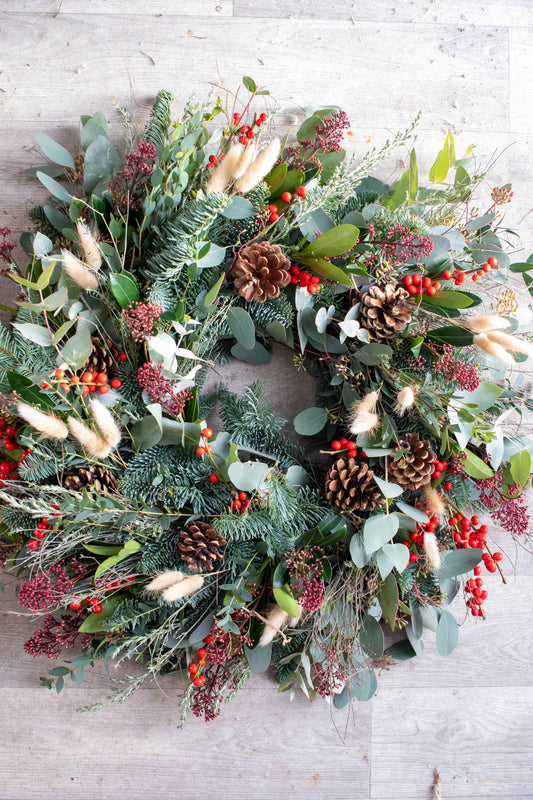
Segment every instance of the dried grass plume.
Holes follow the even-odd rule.
[[[415,390],[411,387],[407,386],[398,393],[393,410],[401,417],[414,405],[416,397]]]
[[[279,606],[276,604],[270,610],[265,619],[266,623],[259,641],[259,646],[266,646],[272,642],[276,635],[285,627],[289,624],[296,625],[301,615],[301,609],[298,617],[292,617]]]
[[[280,140],[276,137],[264,148],[259,153],[255,159],[235,185],[235,189],[240,192],[245,193],[256,187],[271,170],[275,164],[278,158],[280,149]]]
[[[232,177],[235,180],[241,178],[244,174],[253,160],[257,149],[257,144],[255,140],[252,140],[246,145],[239,161],[233,172]]]
[[[17,411],[19,415],[34,428],[41,433],[41,438],[46,438],[56,440],[60,440],[65,439],[68,435],[68,426],[58,417],[55,414],[41,411],[30,404],[20,402],[17,405]]]
[[[477,315],[469,318],[464,321],[465,326],[471,331],[475,333],[484,333],[488,331],[500,330],[509,327],[509,322],[506,318],[496,315]]]
[[[355,401],[350,408],[348,421],[350,433],[354,435],[371,432],[376,429],[379,424],[379,417],[375,412],[376,405],[379,396],[378,392],[374,391],[367,394],[360,400]]]
[[[486,334],[490,341],[499,345],[508,351],[521,353],[529,356],[533,356],[533,345],[529,342],[519,339],[514,336],[502,331],[491,331]]]
[[[160,592],[180,582],[185,578],[185,574],[178,570],[165,570],[154,577],[150,583],[146,585],[145,590],[151,592]]]
[[[439,546],[437,538],[434,532],[430,531],[424,531],[423,547],[427,563],[432,570],[436,570],[440,568],[442,564],[442,561]]]
[[[197,591],[204,585],[204,577],[200,575],[192,575],[186,577],[182,580],[175,583],[162,592],[162,597],[165,602],[171,603],[188,596]]]
[[[495,357],[499,360],[510,365],[516,364],[514,360],[504,347],[488,338],[488,334],[484,333],[481,333],[474,336],[473,344],[485,352]]]
[[[98,270],[102,262],[102,255],[100,249],[96,240],[85,225],[82,220],[78,220],[76,227],[85,262],[90,267],[94,270]]]
[[[429,509],[431,513],[440,516],[444,515],[446,512],[446,503],[444,497],[435,489],[428,485],[425,485],[422,489],[421,496],[423,507]]]
[[[62,259],[62,264],[64,269],[67,274],[77,285],[86,290],[96,290],[99,284],[95,272],[77,258],[68,250],[61,249]]]
[[[224,158],[218,164],[213,170],[209,179],[206,184],[205,189],[206,193],[223,192],[234,177],[234,173],[243,154],[245,148],[240,144],[236,144],[231,146]]]
[[[94,398],[90,402],[91,413],[98,431],[105,440],[110,449],[117,447],[121,439],[121,432],[112,414],[108,408],[101,403],[98,399]]]

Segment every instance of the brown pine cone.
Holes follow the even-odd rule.
[[[396,482],[404,489],[417,490],[430,482],[434,467],[433,463],[437,456],[432,449],[429,441],[420,439],[417,432],[404,434],[399,441],[399,446],[387,457],[388,463],[388,475],[390,480]],[[394,457],[400,448],[405,451],[395,462]]]
[[[411,320],[412,310],[406,299],[410,295],[403,287],[387,284],[382,288],[378,286],[373,286],[368,290],[360,294],[361,306],[359,321],[361,326],[369,331],[370,340],[381,342],[395,337]]]
[[[85,468],[81,468],[64,474],[62,484],[67,489],[77,491],[87,490],[106,495],[106,494],[116,492],[118,488],[117,480],[112,472],[100,467],[90,466]]]
[[[278,245],[272,245],[267,242],[261,242],[243,248],[235,262],[231,271],[236,289],[242,297],[249,302],[253,301],[264,302],[269,298],[275,298],[279,296],[280,290],[288,285],[291,279],[290,272],[291,262]]]
[[[218,549],[228,544],[213,527],[208,523],[200,521],[191,521],[183,528],[178,545],[183,561],[187,562],[192,573],[203,569],[212,570],[214,561],[222,558]]]
[[[98,336],[92,335],[91,340],[93,345],[92,350],[83,367],[84,371],[103,373],[107,374],[111,379],[118,372],[119,351],[110,339],[102,335]]]
[[[326,496],[331,504],[341,509],[359,511],[373,511],[382,500],[382,495],[374,479],[374,474],[367,462],[359,462],[352,458],[340,457],[330,468],[326,477]]]

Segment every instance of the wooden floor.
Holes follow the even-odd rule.
[[[533,251],[533,0],[201,0],[147,0],[125,4],[124,0],[0,0],[0,224],[22,233],[25,211],[43,196],[37,183],[22,176],[24,167],[41,163],[33,139],[40,130],[75,148],[81,114],[104,110],[119,135],[117,104],[129,107],[143,120],[158,88],[166,87],[176,94],[176,113],[192,91],[205,98],[213,82],[234,88],[245,73],[269,88],[283,109],[282,124],[292,128],[306,105],[338,104],[346,110],[352,122],[351,148],[358,154],[410,123],[420,109],[423,113],[417,148],[422,175],[450,127],[461,151],[475,141],[480,155],[503,151],[485,188],[512,181],[516,199],[507,219],[520,229],[525,247],[517,261]],[[430,641],[422,658],[381,673],[379,692],[371,703],[357,705],[348,713],[331,713],[327,703],[278,695],[269,677],[254,678],[214,724],[192,720],[183,732],[176,729],[179,678],[170,676],[120,705],[81,715],[75,709],[103,698],[109,685],[105,673],[95,669],[80,690],[70,685],[60,697],[37,686],[48,665],[24,655],[22,645],[34,626],[29,618],[0,614],[0,800],[140,800],[149,797],[165,800],[203,796],[214,799],[424,800],[430,798],[434,767],[441,768],[443,800],[522,800],[533,797],[533,626],[533,565],[529,554],[500,535],[509,585],[490,575],[486,622],[464,621],[464,604],[458,598],[454,608],[462,627],[458,649],[449,659],[440,658]],[[16,611],[12,585],[0,597],[2,610]],[[407,154],[401,151],[384,169],[392,171]],[[4,282],[0,287],[3,303],[12,291]]]

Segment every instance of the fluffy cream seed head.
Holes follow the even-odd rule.
[[[499,345],[508,351],[522,353],[532,357],[533,354],[533,345],[525,340],[519,339],[512,335],[499,331],[491,331],[486,334],[489,340]]]
[[[197,591],[204,585],[204,577],[200,575],[192,575],[186,577],[182,580],[175,583],[162,592],[162,598],[165,602],[170,603],[174,602],[188,596]]]
[[[495,357],[499,360],[509,365],[512,365],[516,363],[512,357],[504,347],[492,340],[488,338],[488,334],[484,333],[481,333],[474,336],[473,344],[483,350],[483,351]]]
[[[234,169],[232,175],[232,180],[237,180],[242,177],[253,160],[257,149],[257,144],[255,140],[251,140],[245,146],[242,155]]]
[[[91,429],[80,420],[70,416],[67,421],[70,432],[75,439],[83,446],[88,455],[95,459],[105,459],[112,450],[105,439]]]
[[[414,405],[416,395],[412,387],[406,387],[400,391],[397,396],[394,407],[394,411],[401,417]]]
[[[102,254],[95,238],[90,232],[81,219],[77,221],[76,227],[85,263],[94,270],[98,270],[102,262]]]
[[[95,272],[77,258],[68,250],[61,249],[63,268],[67,274],[77,285],[86,290],[96,290],[99,284]]]
[[[280,140],[275,137],[266,147],[261,150],[252,163],[235,185],[235,189],[240,192],[245,193],[256,187],[271,170],[275,164],[278,158],[280,149]]]
[[[379,417],[375,412],[376,407],[379,395],[377,391],[373,391],[364,396],[362,399],[356,401],[351,405],[349,413],[349,430],[352,435],[357,435],[363,433],[368,433],[376,429],[379,424]]]
[[[205,189],[206,193],[220,193],[224,192],[234,176],[234,172],[245,150],[241,144],[236,144],[231,146],[225,156],[213,170],[209,179],[206,184]]]
[[[428,485],[425,485],[422,489],[421,496],[423,507],[429,509],[431,513],[440,516],[444,515],[446,511],[446,504],[442,495],[435,489]]]
[[[18,415],[31,425],[34,428],[41,433],[41,438],[46,438],[56,440],[64,440],[68,435],[68,426],[58,417],[52,413],[43,412],[29,404],[20,402],[17,406]]]
[[[478,315],[465,319],[464,322],[465,326],[471,331],[475,333],[484,333],[488,331],[501,330],[509,327],[509,322],[506,318],[496,315]]]
[[[90,410],[96,426],[100,434],[106,442],[110,449],[117,447],[121,439],[121,432],[113,416],[107,407],[106,407],[97,399],[95,398],[90,401]]]
[[[185,578],[185,574],[178,570],[165,570],[154,577],[149,584],[146,585],[145,590],[149,592],[161,592],[180,582]]]
[[[442,561],[438,541],[434,532],[426,531],[424,533],[423,545],[426,561],[432,570],[438,570],[442,565]]]

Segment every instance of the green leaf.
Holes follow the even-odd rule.
[[[132,303],[138,302],[140,298],[139,288],[136,280],[133,275],[127,272],[110,273],[109,278],[109,283],[111,291],[121,308],[124,309]]]
[[[225,277],[225,273],[222,273],[218,279],[212,287],[208,291],[203,301],[205,306],[207,307],[211,306],[217,297],[221,286],[223,281]]]
[[[231,481],[237,489],[248,492],[255,491],[265,480],[269,471],[268,465],[262,462],[234,462],[228,466],[228,475]]]
[[[252,78],[248,76],[244,76],[242,80],[243,83],[246,89],[252,93],[255,93],[257,90],[257,86],[255,82]]]
[[[244,308],[238,307],[231,307],[227,313],[226,319],[231,332],[241,346],[247,350],[252,350],[255,345],[255,328],[254,323],[250,315]]]
[[[58,344],[72,326],[76,324],[77,318],[71,319],[73,320],[68,320],[61,325],[55,332],[53,338],[53,343],[54,345]]]
[[[326,409],[318,407],[311,407],[299,413],[294,420],[294,428],[298,434],[307,436],[314,435],[323,429],[327,421],[327,413]]]
[[[284,180],[288,170],[288,165],[285,163],[281,163],[272,169],[270,173],[264,179],[270,189],[272,196],[277,193]]]
[[[384,579],[391,571],[394,567],[400,573],[404,571],[409,562],[409,549],[400,543],[391,544],[387,543],[382,546],[376,553],[376,561],[380,570],[381,576]]]
[[[306,470],[299,465],[294,464],[287,468],[286,475],[287,483],[294,487],[303,487],[309,485],[309,476]]]
[[[365,521],[363,532],[365,549],[368,555],[374,552],[391,540],[398,530],[399,526],[399,520],[397,516],[393,514],[388,515],[380,514],[371,517]]]
[[[359,236],[359,230],[356,226],[349,224],[342,224],[326,231],[311,242],[301,251],[301,255],[312,255],[319,258],[326,257],[333,257],[342,256],[353,248],[357,241]]]
[[[47,288],[52,278],[57,262],[54,259],[44,270],[41,274],[37,280],[37,285],[41,291]]]
[[[162,430],[156,419],[151,415],[144,417],[133,425],[130,432],[133,443],[137,451],[147,450],[157,444],[162,439]]]
[[[430,169],[429,174],[429,178],[432,182],[443,183],[447,176],[450,168],[455,164],[455,151],[453,137],[450,131],[448,131],[443,147],[439,152],[434,163]]]
[[[369,657],[373,658],[380,658],[383,656],[384,644],[384,637],[383,632],[379,623],[375,618],[365,613],[363,619],[363,625],[359,634],[359,640],[362,648]]]
[[[274,599],[281,608],[292,617],[298,617],[300,613],[300,609],[297,600],[286,583],[282,588],[273,588]]]
[[[68,150],[43,133],[37,133],[36,138],[38,144],[46,156],[54,163],[73,170],[75,166],[73,157]]]
[[[452,397],[452,401],[457,399],[470,408],[475,409],[477,413],[481,413],[492,407],[497,399],[504,391],[503,387],[487,382],[483,382],[477,389],[471,392],[467,391],[455,391]]]
[[[450,344],[456,347],[463,347],[473,345],[474,334],[458,326],[451,325],[433,329],[428,332],[428,338]]]
[[[56,180],[43,172],[39,171],[35,174],[37,178],[52,195],[61,201],[66,203],[70,203],[72,199],[72,195]]]
[[[270,362],[271,358],[271,354],[269,352],[260,342],[256,342],[252,349],[247,349],[238,343],[232,346],[231,351],[233,357],[242,361],[256,365],[262,365]]]
[[[460,291],[442,290],[433,296],[423,295],[423,303],[432,306],[438,306],[445,309],[461,309],[466,308],[472,305],[472,299],[465,293]]]
[[[511,475],[514,481],[523,487],[528,479],[531,471],[531,456],[527,449],[523,449],[510,457],[510,469]]]
[[[466,574],[472,570],[482,559],[483,552],[479,547],[459,550],[445,551],[441,553],[442,561],[442,565],[440,569],[434,572],[438,579],[442,579],[451,578]]]
[[[45,215],[52,225],[60,231],[64,229],[71,229],[71,222],[68,216],[67,216],[52,205],[45,205],[44,208]]]
[[[459,634],[457,620],[447,611],[442,609],[437,629],[437,647],[438,651],[441,656],[447,656],[451,654],[455,648],[457,643]]]
[[[40,232],[37,232],[34,237],[33,242],[33,252],[36,258],[40,259],[46,256],[51,252],[53,248],[53,244],[51,240],[46,236]],[[44,288],[43,286],[38,288]]]
[[[230,205],[220,212],[221,215],[228,219],[237,219],[237,220],[250,218],[255,215],[255,210],[253,204],[245,198],[239,195],[233,195]]]
[[[516,273],[522,273],[527,272],[533,269],[533,263],[527,262],[518,262],[510,265],[509,270]]]
[[[341,268],[332,264],[324,259],[317,258],[312,255],[301,256],[299,255],[295,258],[301,265],[309,267],[317,274],[327,280],[331,280],[346,286],[352,286],[352,282],[348,274]]]
[[[64,687],[64,679],[63,677],[59,677],[56,682],[55,686],[57,694],[61,694],[60,693]]]
[[[99,184],[108,180],[113,172],[120,166],[120,158],[117,151],[108,138],[103,135],[99,135],[91,142],[86,151],[84,161],[84,170],[83,185],[86,192],[90,193],[98,191]]]
[[[90,613],[82,623],[78,630],[83,633],[99,632],[105,629],[105,621],[111,617],[118,606],[124,598],[124,595],[116,595],[101,602],[102,610],[100,614]]]
[[[251,668],[254,673],[262,673],[266,671],[270,664],[272,648],[272,641],[267,646],[258,646],[251,648],[247,645],[245,645],[245,654],[248,662]]]
[[[276,190],[272,192],[271,198],[280,209],[286,208],[289,204],[281,200],[281,195],[287,191],[293,194],[295,193],[297,188],[303,184],[305,177],[305,173],[299,170],[289,170],[285,175],[281,184]]]
[[[370,343],[363,346],[355,351],[355,356],[362,364],[373,366],[381,364],[388,358],[392,357],[392,349],[387,345],[376,343]]]
[[[95,554],[102,555],[113,555],[118,553],[121,549],[121,545],[112,545],[84,544],[83,547],[88,551]]]
[[[61,354],[66,363],[75,370],[80,369],[85,363],[91,352],[93,347],[89,328],[87,324],[80,324],[75,335],[69,339],[61,349]]]
[[[385,655],[397,661],[401,661],[408,660],[416,656],[417,654],[408,640],[406,639],[394,643],[385,650]]]
[[[389,499],[398,497],[403,493],[403,489],[397,484],[386,481],[374,475],[374,480],[375,480],[384,496]]]
[[[397,581],[391,573],[382,583],[377,595],[379,603],[383,613],[383,617],[387,622],[392,630],[394,630],[395,622],[399,599]]]
[[[468,449],[464,449],[464,453],[466,457],[461,463],[462,469],[470,476],[475,479],[485,479],[493,477],[493,470],[480,458]]]
[[[37,405],[45,411],[55,407],[55,401],[47,395],[39,391],[29,378],[15,372],[8,371],[6,374],[7,379],[11,388],[19,394],[23,400],[33,405]]]
[[[423,511],[412,506],[402,501],[396,501],[396,505],[398,509],[415,521],[423,523],[427,523],[428,517]]]
[[[13,323],[13,327],[21,333],[26,339],[44,347],[52,346],[52,336],[48,329],[44,327],[31,323]]]
[[[350,541],[350,554],[353,561],[357,567],[361,568],[368,564],[370,559],[364,548],[362,536],[359,532],[355,532]]]
[[[68,675],[67,674],[71,671],[67,668],[65,667],[56,667],[49,670],[49,674],[53,676],[58,676],[56,677]]]
[[[81,148],[86,151],[90,144],[99,136],[106,136],[108,128],[107,120],[102,112],[98,111],[93,116],[82,116],[81,120],[83,126],[81,136]]]

